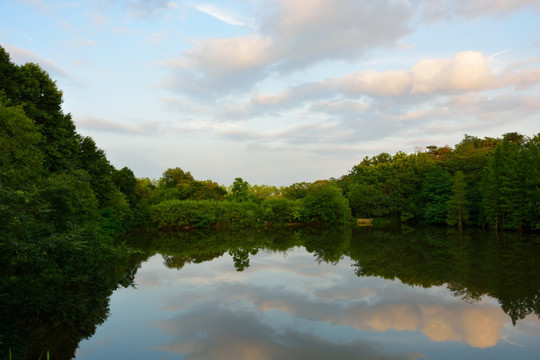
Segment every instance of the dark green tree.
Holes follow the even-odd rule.
[[[165,171],[157,184],[161,187],[169,188],[173,188],[179,185],[187,184],[195,180],[194,179],[190,172],[185,172],[179,167],[174,168],[170,168]]]
[[[439,166],[433,166],[428,171],[425,177],[421,194],[421,198],[423,202],[423,218],[427,223],[436,224],[444,223],[447,217],[447,204],[450,197],[452,182],[452,177],[446,170]]]
[[[137,180],[132,170],[126,167],[119,170],[112,170],[112,178],[113,184],[125,195],[131,207],[135,206],[137,202],[137,198],[135,190],[137,184]]]
[[[447,202],[448,211],[446,221],[447,224],[451,226],[458,226],[460,229],[469,219],[469,214],[468,207],[470,203],[466,197],[466,184],[463,172],[458,171],[454,174],[452,188],[452,193],[449,200]]]

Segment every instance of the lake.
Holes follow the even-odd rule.
[[[540,352],[540,242],[538,236],[527,236],[516,233],[487,233],[477,230],[462,232],[440,228],[419,228],[379,229],[366,227],[357,229],[319,229],[309,228],[232,232],[188,232],[133,236],[125,241],[142,250],[132,269],[136,286],[118,289],[110,298],[110,316],[91,338],[80,343],[75,359],[311,359],[537,359]]]
[[[0,347],[3,355],[12,352],[12,359],[44,359],[48,350],[52,360],[137,359],[460,359],[537,359],[540,352],[540,235],[505,232],[484,232],[478,229],[460,232],[454,229],[431,227],[385,227],[340,228],[290,227],[263,230],[166,232],[130,234],[121,239],[133,250],[95,262],[93,253],[79,260],[70,257],[68,269],[59,270],[57,263],[28,264],[28,272],[16,275],[2,272],[0,279],[5,291],[1,293]]]

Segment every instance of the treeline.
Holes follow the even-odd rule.
[[[408,154],[401,152],[392,155],[385,153],[365,158],[347,174],[337,179],[321,180],[311,183],[296,183],[286,187],[251,185],[239,177],[228,190],[209,180],[203,182],[194,180],[190,173],[178,168],[167,170],[159,181],[138,180],[137,193],[143,216],[148,226],[171,229],[197,227],[252,226],[257,224],[310,223],[347,223],[352,218],[378,218],[409,223],[440,224],[459,227],[471,226],[495,229],[540,230],[540,134],[531,138],[517,133],[508,133],[499,138],[481,138],[465,135],[462,141],[453,147],[428,146],[426,150]]]
[[[251,227],[251,226],[302,223],[319,223],[344,224],[350,222],[351,214],[348,202],[337,185],[327,181],[308,185],[300,198],[295,191],[288,192],[272,186],[252,186],[241,178],[237,178],[228,190],[208,180],[203,182],[194,180],[190,173],[178,168],[167,170],[159,181],[153,182],[147,179],[138,180],[137,191],[139,202],[139,225],[152,226],[162,229]],[[291,189],[297,188],[296,184]]]
[[[462,141],[453,148],[428,146],[427,150],[411,154],[398,153],[393,156],[385,153],[365,159],[337,181],[348,199],[354,215],[360,217],[392,217],[404,221],[416,221],[431,224],[447,224],[453,226],[480,226],[495,229],[540,230],[540,133],[532,138],[516,133],[508,133],[497,139],[487,137],[483,139],[466,135]]]

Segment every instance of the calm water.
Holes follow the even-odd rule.
[[[142,252],[134,256],[131,271],[135,273],[135,287],[117,289],[110,298],[110,315],[90,339],[81,341],[75,357],[81,360],[100,359],[458,359],[538,359],[540,350],[540,239],[516,234],[490,234],[474,231],[461,234],[433,228],[388,230],[368,228],[354,229],[292,229],[276,232],[158,234],[128,239]]]

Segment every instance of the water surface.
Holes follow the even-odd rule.
[[[109,318],[90,339],[81,342],[76,354],[77,359],[127,358],[132,359],[505,359],[537,359],[540,349],[539,291],[540,287],[540,245],[537,238],[516,234],[494,234],[472,231],[460,234],[449,230],[433,228],[388,230],[365,228],[355,230],[334,228],[230,233],[164,233],[130,240],[143,251],[136,262],[135,288],[118,289],[111,297]]]

